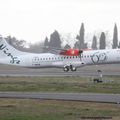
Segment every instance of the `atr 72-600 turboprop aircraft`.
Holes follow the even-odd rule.
[[[54,67],[63,68],[64,71],[70,71],[68,70],[75,71],[76,71],[77,68],[88,65],[106,64],[119,63],[120,63],[120,49],[116,49],[100,50],[82,50],[74,49],[60,50],[60,52],[56,54],[50,53],[45,53],[37,54],[24,52],[17,50],[7,43],[5,39],[1,36],[0,37],[0,63],[3,64],[14,65],[31,68],[49,68]]]

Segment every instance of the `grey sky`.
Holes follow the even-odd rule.
[[[27,41],[34,42],[42,40],[44,40],[46,36],[49,36],[56,29],[60,33],[70,33],[74,36],[78,33],[82,22],[85,24],[85,30],[86,35],[89,33],[93,34],[97,31],[109,31],[109,32],[112,37],[114,24],[116,22],[118,27],[118,31],[120,28],[120,14],[119,16],[120,8],[120,1],[118,0],[0,0],[0,33],[4,36],[11,35],[16,37],[19,39],[23,39]]]

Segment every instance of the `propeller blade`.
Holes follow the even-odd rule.
[[[80,59],[80,61],[82,56],[83,50],[79,50]]]

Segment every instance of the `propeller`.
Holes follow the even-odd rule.
[[[79,50],[78,52],[80,57],[80,61],[82,57],[83,50]]]

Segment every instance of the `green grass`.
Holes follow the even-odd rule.
[[[98,83],[93,83],[91,80],[91,78],[77,77],[0,77],[0,91],[13,91],[30,92],[77,92],[75,93],[86,92],[103,93],[120,93],[120,78],[118,77],[105,77],[104,79],[109,81],[113,80],[112,82]]]
[[[20,99],[0,99],[0,120],[80,120],[82,116],[83,117],[107,117],[105,116],[111,117],[115,120],[120,119],[120,111],[119,113],[120,108],[115,104],[97,103],[82,102],[68,101],[60,101],[50,100],[52,101],[44,100],[45,101],[39,100]]]
[[[119,120],[120,118],[120,107],[116,104],[96,103],[69,101],[41,100],[18,99],[2,99],[1,97],[0,102],[0,120],[79,120],[83,117],[106,117],[104,116],[112,117],[112,120]],[[105,80],[111,80],[109,81],[111,82],[101,83],[92,83],[91,78],[77,77],[0,77],[0,91],[12,91],[33,92],[78,92],[76,93],[84,92],[105,93],[120,93],[120,78],[118,77],[104,77]]]

